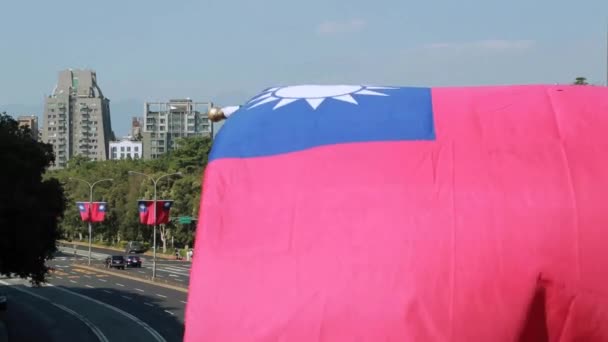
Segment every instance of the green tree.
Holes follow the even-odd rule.
[[[18,122],[4,112],[0,116],[0,145],[2,149],[0,156],[0,165],[9,166],[0,170],[0,275],[16,275],[23,278],[29,277],[33,283],[38,284],[45,281],[45,277],[49,270],[44,261],[51,259],[56,249],[56,241],[59,236],[58,221],[62,218],[65,208],[65,200],[63,188],[57,179],[43,179],[43,174],[54,161],[54,156],[51,145],[38,142],[31,138],[29,129],[19,127]]]
[[[588,85],[587,79],[584,77],[577,77],[574,82],[573,84],[576,85]]]

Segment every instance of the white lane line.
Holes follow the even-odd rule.
[[[62,277],[56,276],[54,277],[57,279],[64,279]]]
[[[188,303],[185,301],[180,301],[181,303],[186,304]]]
[[[139,273],[144,274],[146,273],[143,271],[138,271]]]
[[[135,290],[144,293],[142,292],[146,292],[145,291],[141,289],[135,288]]]
[[[85,285],[85,287],[90,288],[94,288],[94,287],[89,285]]]
[[[168,275],[171,277],[180,277],[178,275],[170,274]]]
[[[99,278],[97,279],[102,282],[107,282],[107,280]]]
[[[166,312],[170,314],[171,315],[176,315],[170,311],[166,310],[163,310]]]
[[[92,277],[88,275],[85,275],[83,276],[90,279]]]
[[[30,295],[39,299],[45,301],[75,317],[86,325],[95,335],[100,342],[110,342],[107,338],[99,328],[83,316],[72,310],[60,304],[55,303],[48,299],[39,295],[24,289],[16,287],[10,287],[16,290]],[[9,286],[12,285],[1,280],[0,282],[5,285]]]
[[[109,294],[112,294],[112,292],[107,290],[103,290],[103,292],[105,292]]]
[[[122,310],[110,305],[95,299],[72,291],[61,287],[56,287],[49,283],[49,285],[60,291],[71,294],[90,301],[105,307],[118,313],[126,317],[142,327],[151,334],[156,341],[161,342],[166,342],[166,340],[155,330],[146,323],[142,321],[136,317]]]
[[[76,281],[72,280],[69,281],[72,283],[78,283]]]
[[[168,297],[160,294],[156,294],[156,296],[158,296],[162,298],[166,298]]]
[[[183,282],[183,280],[181,279],[173,279],[176,281]]]
[[[120,297],[124,298],[128,300],[132,300],[132,298],[127,296],[124,296],[124,295]]]
[[[115,283],[116,285],[121,287],[125,287],[125,285],[119,283]]]
[[[144,302],[144,306],[145,305],[152,307],[153,307],[153,304],[148,303]]]

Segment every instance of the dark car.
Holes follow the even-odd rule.
[[[126,248],[125,252],[128,254],[136,253],[137,254],[143,253],[145,252],[145,248],[143,244],[139,242],[135,241],[129,241],[126,246]]]
[[[138,256],[136,256],[130,255],[126,257],[126,266],[129,267],[141,267],[142,263],[141,258]]]
[[[105,263],[107,268],[113,268],[113,267],[121,269],[125,269],[126,263],[125,258],[121,255],[115,255],[107,258]]]

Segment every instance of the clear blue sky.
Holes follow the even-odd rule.
[[[112,101],[113,127],[118,134],[125,134],[132,115],[141,115],[143,101],[183,97],[218,102],[224,105],[238,104],[266,87],[282,84],[307,83],[358,83],[388,85],[473,85],[519,83],[567,83],[580,74],[597,83],[605,82],[606,29],[608,22],[608,0],[502,0],[419,1],[397,0],[314,0],[296,1],[274,0],[258,1],[204,0],[109,0],[94,2],[79,0],[20,0],[2,1],[0,39],[0,108],[18,115],[20,111],[41,111],[44,96],[52,91],[59,70],[67,68],[91,68],[96,70],[101,88]]]

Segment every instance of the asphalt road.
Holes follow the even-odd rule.
[[[41,287],[33,287],[25,280],[0,278],[0,291],[9,294],[9,306],[6,319],[10,338],[14,341],[102,341],[150,341],[154,342],[173,341],[182,341],[184,329],[184,314],[187,297],[186,293],[90,270],[80,268],[72,263],[73,256],[59,255],[50,265],[56,269],[49,278],[49,283]]]
[[[169,260],[157,258],[156,267],[156,277],[163,280],[169,280],[185,286],[189,285],[189,278],[191,262],[183,260]],[[142,268],[130,268],[123,271],[128,273],[136,273],[150,277],[152,276],[152,257],[145,255],[139,255],[142,260]],[[106,257],[110,255],[126,255],[117,251],[92,247],[91,254],[92,263],[102,264]],[[63,246],[59,249],[66,255],[58,257],[58,260],[66,260],[65,256],[73,256],[74,250],[73,246]],[[88,248],[83,246],[77,246],[76,254],[80,257],[88,258]]]

